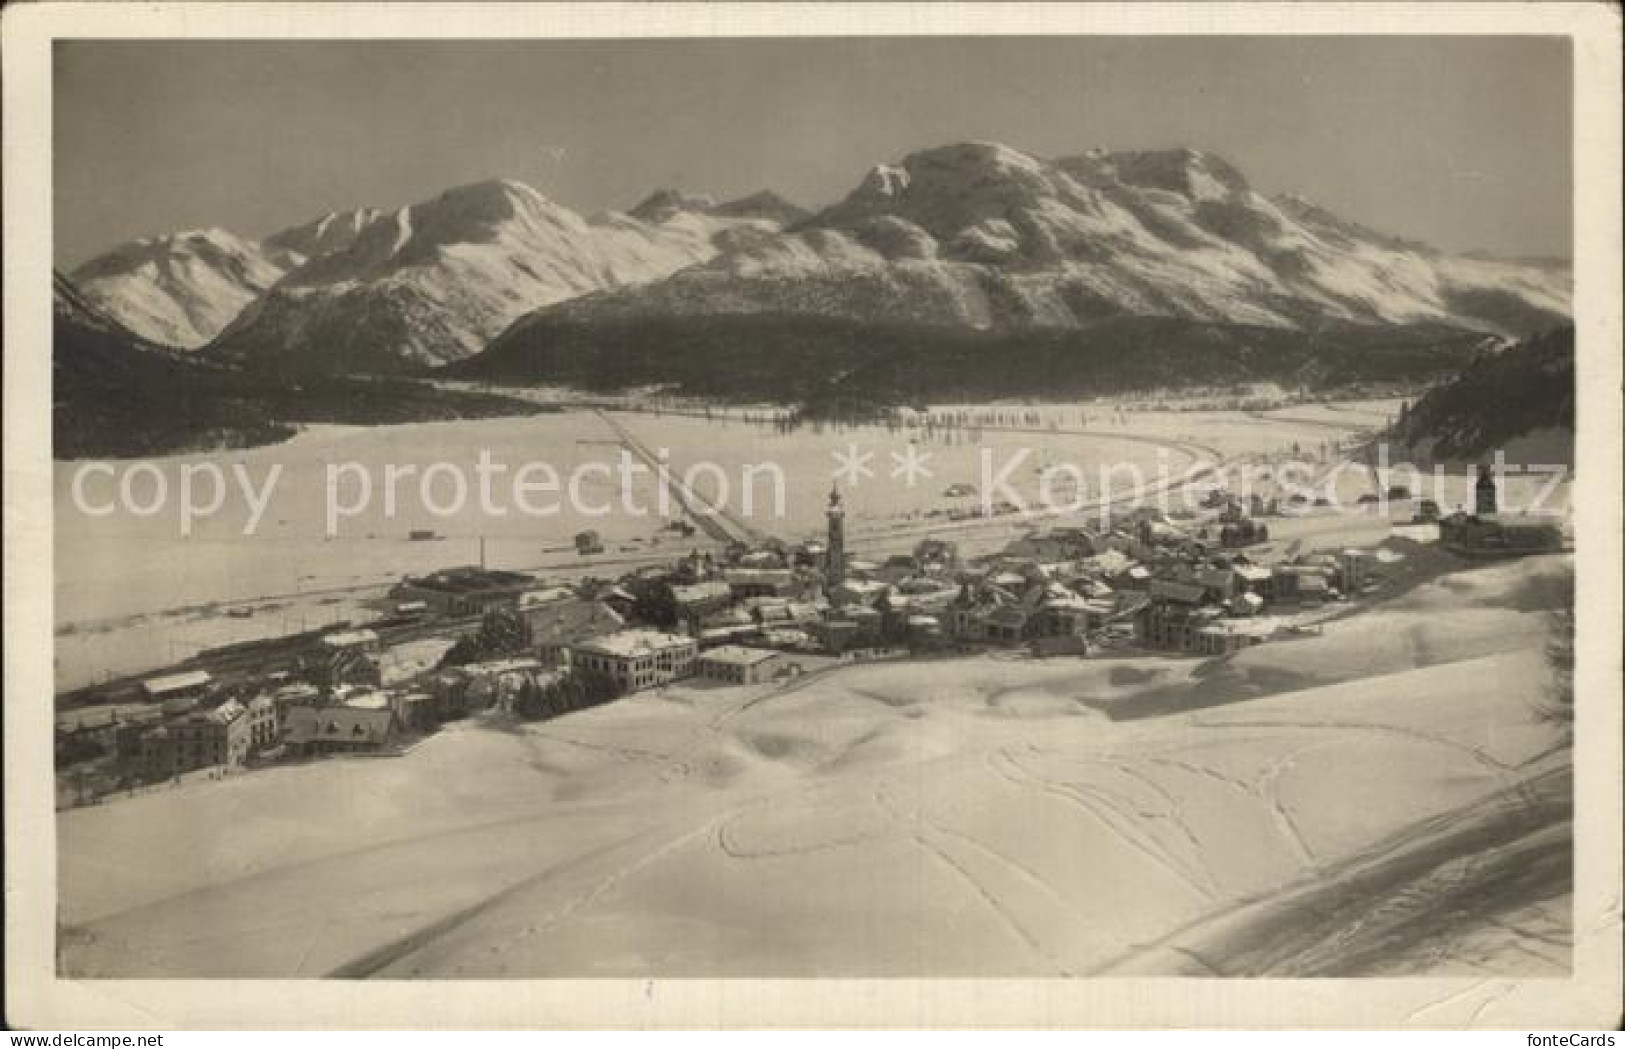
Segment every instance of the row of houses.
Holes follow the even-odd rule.
[[[1267,566],[1254,564],[1241,557],[1217,556],[1204,562],[1182,557],[1165,561],[1155,567],[1147,592],[1147,599],[1135,614],[1136,638],[1146,647],[1221,656],[1256,642],[1265,634],[1240,622],[1283,607],[1297,610],[1317,608],[1327,602],[1362,593],[1372,582],[1373,558],[1368,551],[1349,549],[1336,553],[1312,553],[1288,563]]]
[[[201,676],[188,676],[185,695],[175,695],[176,674],[150,679],[150,693],[166,697],[161,703],[65,715],[56,727],[59,765],[89,758],[109,759],[103,774],[110,787],[139,782],[157,782],[205,769],[236,769],[271,760],[336,754],[393,752],[410,738],[435,730],[440,724],[505,701],[525,679],[555,673],[539,659],[491,661],[419,674],[404,688],[382,688],[366,681],[330,681],[324,684],[278,676],[255,689],[223,689]]]
[[[910,554],[896,554],[876,563],[850,558],[839,573],[818,572],[811,556],[784,556],[774,550],[737,552],[727,565],[693,554],[666,573],[644,569],[639,580],[669,583],[676,614],[676,632],[618,631],[566,647],[571,664],[610,674],[626,692],[661,684],[687,672],[737,683],[785,672],[784,664],[762,653],[815,652],[830,655],[891,645],[936,649],[950,644],[1009,645],[1046,641],[1045,652],[1082,652],[1082,637],[1120,615],[1123,605],[1105,578],[1114,569],[1128,570],[1135,563],[1083,529],[1064,529],[1025,538],[992,562],[966,568],[952,542],[928,538]],[[1066,572],[1079,558],[1116,555],[1087,573]],[[606,595],[630,612],[632,581]],[[714,650],[724,654],[700,666]]]
[[[447,618],[446,630],[413,631],[413,640],[390,643],[373,627],[335,629],[310,641],[290,670],[272,672],[253,684],[235,681],[228,687],[200,668],[157,675],[143,682],[136,702],[63,714],[56,729],[56,754],[60,768],[95,760],[105,790],[129,783],[161,781],[205,769],[233,769],[280,758],[394,752],[412,738],[480,710],[509,708],[526,686],[543,686],[569,670],[572,654],[585,666],[597,658],[622,691],[634,691],[698,672],[726,681],[757,680],[778,657],[724,651],[698,665],[696,638],[626,628],[626,616],[611,595],[588,595],[570,587],[549,586],[526,574],[467,567],[407,578],[391,592],[396,607]],[[731,579],[707,579],[689,599],[697,610],[706,610],[709,596],[759,603],[752,626],[781,619],[785,580],[806,574],[776,563],[730,570]],[[440,666],[449,645],[473,629],[469,619],[497,611],[523,624],[524,651],[458,666]]]

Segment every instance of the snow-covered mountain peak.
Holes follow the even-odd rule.
[[[198,257],[247,260],[259,254],[253,245],[219,228],[208,228],[182,231],[140,238],[121,245],[77,268],[71,276],[79,284],[146,265],[162,265],[183,264]]]
[[[90,304],[132,331],[163,344],[183,348],[197,348],[221,329],[247,304],[279,280],[284,271],[255,245],[219,228],[207,228],[143,238],[124,244],[74,270],[70,277]]]
[[[367,225],[349,248],[306,263],[220,335],[209,351],[225,358],[273,368],[384,371],[437,364],[471,355],[527,310],[597,291],[649,282],[716,255],[718,238],[734,229],[776,230],[779,224],[754,215],[722,215],[711,198],[671,191],[659,191],[630,213],[610,212],[587,220],[521,182],[495,179],[452,188],[429,200],[383,215]]]
[[[501,223],[511,220],[524,222],[572,220],[574,225],[582,222],[575,213],[551,200],[529,185],[512,179],[492,179],[447,189],[432,200],[412,206],[412,222],[421,231],[433,230],[438,238],[448,241],[463,239],[476,240]]]
[[[415,267],[434,267],[447,252],[489,251],[497,255],[521,253],[539,242],[569,242],[589,236],[587,224],[577,215],[524,183],[509,179],[492,179],[451,188],[431,199],[376,216],[360,230],[349,245],[317,258],[294,271],[287,279],[288,286],[311,288],[376,281]]]
[[[958,178],[1015,178],[1040,176],[1044,165],[1038,158],[1001,143],[989,141],[965,141],[917,151],[904,158],[903,166],[915,176],[926,170],[934,169],[957,173]]]
[[[686,193],[677,189],[663,188],[655,191],[627,213],[633,217],[643,222],[660,223],[667,221],[679,213],[688,212],[704,214],[709,213],[716,207],[715,199],[707,195]]]
[[[1129,186],[1174,192],[1194,201],[1222,200],[1247,192],[1250,188],[1243,174],[1221,156],[1186,147],[1164,150],[1119,152],[1107,154],[1104,161],[1120,181]]]
[[[362,207],[343,211],[331,211],[314,220],[273,233],[262,240],[261,247],[286,270],[290,270],[314,258],[348,248],[365,228],[382,214],[377,208]]]
[[[224,250],[229,250],[243,246],[244,242],[220,227],[208,227],[206,228],[183,231],[174,235],[172,239],[177,242],[183,242],[190,245],[212,247]]]
[[[1043,164],[1035,158],[999,143],[977,141],[957,143],[915,152],[907,156],[898,164],[881,164],[874,166],[843,202],[828,210],[825,214],[852,214],[919,198],[928,203],[933,199],[972,194],[978,187],[1013,185],[1039,186],[1044,180]]]
[[[910,175],[904,167],[882,164],[871,169],[853,192],[849,200],[893,200],[901,197],[909,189]]]
[[[896,223],[876,224],[882,218],[903,220],[910,230],[908,255],[916,258],[923,246],[914,230],[948,246],[958,242],[974,255],[991,248],[1001,255],[1045,254],[1051,248],[1030,243],[1033,228],[1044,223],[1038,216],[1063,197],[1086,212],[1093,206],[1078,186],[1053,166],[1010,147],[988,142],[964,142],[912,153],[895,165],[877,165],[845,199],[808,220],[805,229],[840,230],[866,242],[876,235],[888,243],[896,241]],[[807,242],[818,251],[818,242]]]
[[[716,205],[711,213],[720,217],[765,220],[785,229],[810,217],[810,212],[772,190],[765,189],[752,194]]]

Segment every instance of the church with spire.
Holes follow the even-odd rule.
[[[845,512],[837,486],[832,484],[826,511],[827,525],[827,535],[824,566],[825,574],[825,594],[833,601],[845,580],[844,520]]]

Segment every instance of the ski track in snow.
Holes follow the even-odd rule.
[[[1022,922],[1004,902],[934,838],[933,830],[917,808],[911,818],[888,799],[883,789],[877,788],[874,794],[876,804],[905,828],[915,843],[956,875],[1002,924],[1006,926],[1027,949],[1058,975],[1068,978],[1072,975],[1049,948]]]
[[[1019,786],[1038,790],[1059,799],[1089,816],[1142,856],[1199,895],[1210,898],[1211,892],[1166,851],[1149,842],[1143,835],[1134,831],[1133,817],[1113,805],[1108,797],[1097,794],[1093,802],[1079,785],[1052,782],[1034,774],[1012,755],[1002,749],[990,760],[989,767]]]
[[[1302,867],[1312,870],[1318,866],[1318,861],[1280,795],[1279,780],[1282,773],[1292,768],[1301,756],[1321,748],[1324,744],[1312,744],[1294,750],[1275,760],[1260,779],[1257,788],[1258,796],[1263,799],[1279,835],[1289,846]]]

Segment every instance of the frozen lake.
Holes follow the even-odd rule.
[[[1042,468],[1077,471],[1093,504],[1105,470],[1115,496],[1131,492],[1136,476],[1156,487],[1207,463],[1281,456],[1296,447],[1310,455],[1385,424],[1397,401],[1291,406],[1271,412],[1138,410],[1119,413],[1105,405],[943,406],[932,414],[988,421],[988,426],[802,428],[788,433],[734,411],[699,415],[567,410],[538,416],[362,428],[313,427],[280,446],[116,464],[82,478],[83,507],[73,496],[82,463],[55,464],[55,610],[58,689],[165,665],[210,646],[370,617],[368,605],[402,576],[480,560],[482,541],[487,564],[562,579],[618,575],[634,565],[668,560],[714,542],[703,531],[687,538],[663,527],[683,514],[675,499],[662,510],[651,470],[622,475],[620,427],[680,478],[701,463],[692,487],[762,532],[792,541],[822,535],[828,490],[842,456],[857,452],[870,475],[842,482],[850,552],[874,556],[910,547],[921,536],[944,530],[969,552],[995,549],[1026,524],[1017,516],[993,522],[949,521],[947,511],[978,507],[985,491],[1039,506]],[[1281,521],[1274,532],[1324,544],[1381,539],[1387,525],[1366,512],[1360,520]],[[218,467],[227,486],[219,513],[198,517],[183,535],[179,491],[184,471]],[[1362,468],[1339,471],[1327,484],[1348,504],[1373,485],[1372,473]],[[580,558],[572,537],[588,528],[601,533],[603,554]],[[130,469],[135,504],[100,516],[89,511],[114,502]],[[1471,501],[1468,477],[1449,477],[1445,506]],[[155,502],[154,475],[163,475],[169,498],[147,517],[133,511]],[[206,506],[213,497],[213,480],[195,475],[193,504]],[[1076,490],[1059,474],[1050,497],[1064,506]],[[513,480],[528,466],[528,481],[557,483],[516,494]],[[252,535],[243,534],[255,514],[241,483],[264,503]],[[910,485],[899,467],[911,453],[922,470]],[[478,492],[481,458],[491,465],[488,499]],[[1537,482],[1513,478],[1507,494],[1525,495]],[[465,485],[465,504],[448,514],[458,485]],[[412,541],[413,530],[431,530],[436,541]],[[391,467],[396,470],[393,505],[387,497]],[[227,616],[227,607],[253,611],[252,616]],[[1008,487],[990,492],[989,475]],[[742,513],[748,487],[752,513]]]

